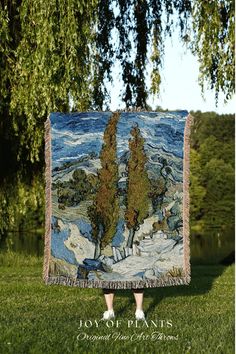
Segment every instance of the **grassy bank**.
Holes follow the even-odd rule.
[[[112,322],[103,323],[99,321],[105,309],[105,305],[101,289],[81,289],[55,285],[47,287],[42,281],[42,258],[28,257],[12,253],[7,255],[0,254],[0,264],[1,268],[0,277],[0,353],[45,353],[159,353],[172,353],[176,354],[185,353],[234,353],[234,265],[227,267],[221,265],[203,266],[192,266],[192,280],[190,286],[180,286],[149,289],[145,289],[144,309],[149,327],[138,322],[135,328],[135,322],[128,327],[128,320],[133,320],[135,308],[134,298],[130,290],[118,290],[115,299],[114,307],[119,325],[115,322],[112,328]],[[92,320],[93,328],[78,328],[81,320],[85,321]],[[162,337],[150,338],[154,332],[163,333]],[[99,337],[85,340],[86,335]],[[166,321],[172,322],[172,327],[168,328]],[[163,320],[163,328],[159,320]],[[98,328],[94,327],[97,320]],[[78,334],[82,336],[77,339]]]

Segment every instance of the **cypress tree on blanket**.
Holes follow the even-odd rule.
[[[127,191],[126,208],[125,217],[128,229],[129,229],[129,236],[127,242],[127,247],[132,248],[134,236],[139,227],[139,225],[143,223],[144,219],[148,217],[150,200],[149,196],[150,190],[150,183],[147,172],[145,168],[145,165],[147,161],[147,157],[144,150],[144,139],[141,135],[140,130],[138,126],[134,126],[130,132],[132,137],[129,141],[129,145],[130,155],[128,162],[128,172]]]
[[[117,148],[116,145],[116,134],[117,124],[119,117],[119,113],[114,113],[110,119],[105,130],[103,139],[105,140],[100,154],[101,168],[98,173],[99,183],[98,189],[94,199],[93,205],[89,209],[89,214],[93,228],[92,236],[96,242],[95,255],[95,259],[99,257],[101,252],[105,252],[107,256],[111,256],[112,254],[111,242],[116,230],[119,214],[119,202],[117,193],[118,185],[118,167],[116,155]],[[105,247],[107,251],[104,251]]]

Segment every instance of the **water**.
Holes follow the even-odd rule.
[[[217,264],[224,258],[234,250],[234,228],[230,228],[224,231],[215,229],[205,231],[204,233],[195,233],[191,232],[190,240],[191,254],[191,264]],[[23,233],[15,233],[11,232],[3,236],[0,240],[0,248],[5,251],[9,250],[21,253],[38,256],[43,256],[44,244],[44,234],[39,232]]]
[[[234,227],[227,229],[223,231],[220,229],[216,229],[214,228],[207,230],[203,233],[191,233],[191,237],[190,241],[191,247],[191,264],[216,264],[220,262],[228,255],[233,251],[235,247],[234,240]]]

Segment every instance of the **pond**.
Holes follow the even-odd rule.
[[[234,228],[230,228],[224,231],[216,229],[207,230],[203,233],[191,232],[190,240],[191,264],[215,264],[220,262],[231,253],[234,251]],[[14,233],[12,232],[5,235],[0,238],[0,249],[5,251],[9,250],[37,256],[43,256],[44,244],[44,236],[43,232],[38,232],[34,232]]]

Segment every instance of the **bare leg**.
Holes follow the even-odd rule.
[[[144,293],[143,289],[132,289],[135,299],[136,303],[136,309],[139,310],[143,310],[143,297]]]
[[[112,310],[113,309],[113,305],[114,293],[109,293],[111,294],[107,294],[103,295],[105,296],[105,299],[107,307],[108,310]]]
[[[112,289],[105,289],[104,287],[103,291],[107,307],[108,310],[112,310],[113,308],[113,302],[115,291]]]

